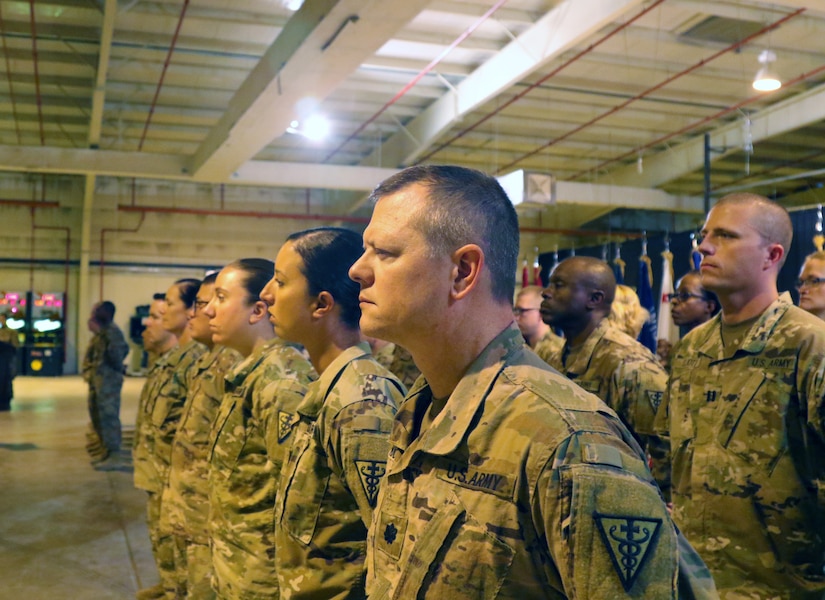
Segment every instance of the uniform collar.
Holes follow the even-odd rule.
[[[474,422],[474,418],[482,406],[502,370],[515,354],[524,351],[525,344],[521,333],[515,324],[511,324],[493,339],[469,367],[448,399],[446,404],[426,431],[413,440],[416,411],[428,410],[432,395],[430,388],[423,377],[419,378],[397,415],[391,440],[392,444],[405,452],[402,461],[394,466],[394,470],[403,470],[418,452],[425,452],[436,455],[448,455],[456,450],[468,434]]]
[[[793,304],[789,292],[783,292],[776,300],[771,303],[752,326],[740,348],[741,351],[751,354],[757,354],[763,351],[770,336],[780,319]],[[692,331],[687,335],[694,335],[698,338],[695,347],[698,352],[712,358],[721,357],[723,349],[719,343],[721,326],[721,312],[712,319]]]
[[[285,345],[284,341],[277,337],[274,337],[236,365],[234,369],[227,374],[225,378],[227,384],[231,389],[243,382],[249,374],[257,368],[260,364],[275,347]]]
[[[312,384],[308,392],[298,407],[297,412],[311,418],[317,417],[327,396],[336,383],[344,369],[353,361],[371,356],[370,348],[368,342],[361,342],[346,349],[331,362],[320,376],[317,381]]]
[[[608,331],[611,326],[608,318],[603,318],[598,325],[588,336],[583,344],[571,353],[572,362],[564,366],[565,372],[577,376],[587,371],[591,359],[597,346]]]

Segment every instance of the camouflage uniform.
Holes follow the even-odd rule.
[[[367,344],[360,344],[346,350],[329,365],[297,409],[299,417],[288,462],[283,469],[276,512],[276,560],[281,596],[286,599],[309,598],[343,599],[364,598],[364,577],[365,541],[377,495],[380,479],[385,470],[389,436],[398,404],[403,398],[404,388],[395,377],[371,358]]]
[[[420,374],[420,371],[415,364],[411,355],[407,350],[393,343],[389,343],[374,354],[375,360],[382,366],[388,370],[393,374],[408,388],[412,386]]]
[[[543,360],[549,364],[551,359],[557,354],[560,354],[563,348],[565,341],[563,337],[556,335],[551,329],[538,341],[533,351]]]
[[[724,599],[825,599],[825,376],[825,329],[821,320],[792,305],[788,294],[784,294],[759,317],[738,347],[725,349],[721,342],[719,316],[691,331],[675,348],[669,395],[656,423],[668,422],[672,445],[674,519],[708,564]]]
[[[654,477],[667,495],[669,480],[666,444],[657,436],[654,426],[656,412],[667,389],[668,376],[653,354],[644,346],[611,324],[607,319],[603,319],[582,345],[564,358],[565,346],[547,362],[553,367],[586,390],[596,395],[616,412],[644,449],[648,451],[652,459]]]
[[[133,453],[135,487],[148,491],[147,510],[147,521],[154,554],[164,588],[170,593],[174,593],[177,587],[174,570],[174,546],[170,531],[161,529],[162,492],[167,483],[173,441],[181,415],[191,375],[191,368],[206,349],[202,344],[192,341],[184,345],[176,347],[159,358],[152,367],[141,394],[136,423]]]
[[[296,409],[316,375],[311,365],[299,350],[275,338],[245,359],[226,378],[226,393],[220,406],[210,438],[210,463],[209,486],[210,517],[209,530],[213,569],[213,585],[219,597],[235,600],[261,600],[279,597],[275,568],[274,515],[279,473],[291,441],[292,427],[297,420]]]
[[[123,361],[130,350],[119,327],[113,323],[106,326],[102,326],[89,343],[82,366],[82,374],[89,387],[88,408],[93,429],[103,444],[107,454],[117,453],[120,449],[122,432],[120,418],[121,391],[123,382]]]
[[[191,597],[203,600],[214,596],[211,587],[211,553],[208,543],[208,483],[209,465],[207,456],[209,437],[224,391],[224,377],[242,358],[240,354],[227,347],[217,346],[201,356],[192,369],[192,379],[172,447],[168,484],[163,491],[162,500],[161,529],[172,533],[175,538],[176,553],[175,566],[179,588]]]
[[[433,398],[423,377],[412,389],[395,419],[388,464],[368,538],[368,591],[370,599],[473,599],[586,598],[590,599],[647,598],[717,598],[710,575],[674,527],[635,440],[612,411],[598,399],[556,373],[527,348],[518,329],[513,324],[494,339],[469,368],[439,414],[426,426],[421,421]]]
[[[18,332],[6,326],[0,328],[0,410],[9,410],[11,401],[13,397],[13,378],[15,377],[17,368],[17,348],[19,344]]]

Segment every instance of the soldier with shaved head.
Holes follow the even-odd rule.
[[[702,233],[701,285],[717,294],[723,311],[719,315],[692,330],[678,345],[673,360],[668,398],[657,416],[657,425],[671,437],[672,453],[674,519],[712,570],[722,599],[822,599],[825,595],[825,400],[825,325],[818,318],[793,305],[790,296],[777,290],[777,276],[789,250],[793,229],[786,209],[755,193],[725,196],[709,211]]]
[[[604,261],[584,256],[573,256],[559,263],[551,274],[547,288],[543,291],[542,316],[545,322],[564,331],[566,343],[548,360],[549,364],[585,389],[600,397],[607,405],[613,408],[653,459],[654,474],[666,493],[669,478],[666,467],[666,451],[654,430],[654,421],[657,409],[667,387],[667,374],[652,353],[640,343],[613,324],[609,317],[616,292],[616,281],[610,266]]]

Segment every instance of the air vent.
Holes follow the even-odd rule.
[[[756,33],[765,27],[764,23],[714,16],[710,16],[680,34],[680,38],[695,42],[711,42],[729,45],[739,42],[751,35]]]

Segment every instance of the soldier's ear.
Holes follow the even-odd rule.
[[[600,305],[604,302],[605,296],[604,292],[601,290],[595,289],[590,292],[588,303],[588,307],[595,307]]]

